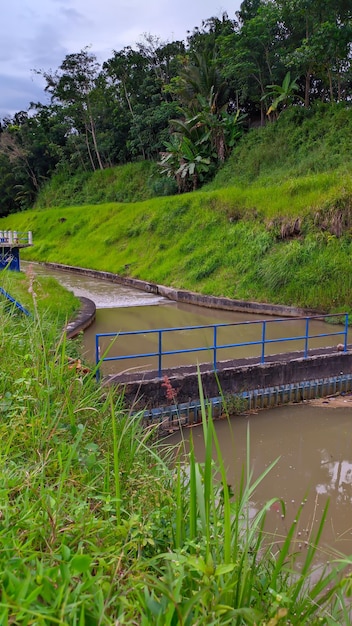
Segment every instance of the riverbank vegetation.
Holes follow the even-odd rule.
[[[307,543],[303,564],[293,573],[296,548],[295,523],[286,537],[267,538],[263,528],[265,513],[274,501],[285,515],[284,504],[274,499],[250,517],[250,505],[257,483],[252,482],[249,457],[241,482],[229,488],[212,421],[208,421],[205,403],[202,411],[206,461],[200,465],[195,459],[192,447],[186,458],[157,439],[153,428],[142,428],[141,416],[127,414],[121,392],[113,394],[96,386],[93,375],[72,367],[67,354],[67,341],[54,314],[39,314],[41,296],[31,290],[35,276],[26,276],[27,290],[31,291],[33,316],[29,318],[8,309],[5,300],[0,300],[2,366],[0,380],[0,450],[2,481],[0,576],[1,583],[0,618],[2,624],[110,625],[115,624],[292,624],[348,624],[348,607],[344,600],[349,584],[342,571],[346,558],[324,571],[318,565],[314,579],[310,579],[325,514]],[[16,292],[16,279],[12,273],[8,278],[7,290]],[[217,461],[212,460],[212,447],[217,451]],[[185,472],[185,459],[189,464],[189,471]]]
[[[40,261],[50,261],[108,271],[171,286],[218,296],[291,305],[327,312],[351,311],[352,274],[350,270],[352,247],[352,184],[348,138],[352,130],[352,110],[341,107],[320,106],[315,113],[291,110],[282,114],[276,124],[253,130],[243,138],[213,182],[197,192],[150,199],[144,202],[87,204],[83,206],[64,206],[18,213],[0,220],[0,228],[22,231],[33,230],[35,246],[22,252],[24,258]],[[65,190],[60,204],[65,204]],[[95,193],[92,179],[92,198]],[[150,174],[146,174],[144,188]],[[137,168],[137,178],[142,170]]]
[[[63,287],[53,278],[36,275],[34,268],[28,264],[24,272],[17,272],[1,271],[0,277],[1,281],[0,286],[31,313],[31,315],[39,314],[43,317],[48,316],[51,321],[56,320],[57,326],[63,328],[66,323],[73,318],[80,308],[80,300],[74,294]],[[2,305],[11,310],[11,305],[9,301],[4,301],[1,295]]]

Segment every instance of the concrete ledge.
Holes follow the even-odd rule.
[[[84,297],[80,297],[81,305],[80,310],[74,319],[67,324],[65,329],[68,338],[72,339],[91,325],[95,319],[96,313],[96,306],[94,302],[89,299]]]
[[[352,373],[352,352],[341,353],[332,348],[329,354],[316,354],[305,359],[298,353],[284,354],[271,357],[271,361],[264,364],[253,363],[253,359],[242,360],[240,364],[236,366],[236,362],[223,362],[215,375],[213,371],[206,370],[206,366],[200,366],[202,385],[205,397],[209,398],[259,389],[265,389],[304,381],[324,379]],[[118,376],[113,376],[106,380],[105,384],[117,385],[119,391],[123,390],[125,400],[128,405],[133,405],[134,409],[148,409],[167,405],[166,392],[163,379],[152,378],[153,373],[147,372],[144,377],[140,374],[140,380],[124,380]],[[195,402],[199,398],[198,377],[194,367],[179,367],[165,372],[175,392],[177,403]]]
[[[320,315],[325,312],[281,305],[239,300],[223,297],[208,296],[185,290],[181,290],[129,277],[125,277],[114,273],[101,271],[55,263],[45,263],[39,264],[49,267],[66,271],[74,272],[103,280],[106,280],[123,285],[129,286],[140,290],[162,296],[171,300],[184,303],[192,304],[203,307],[256,314],[261,314],[284,317],[299,317],[309,315]]]

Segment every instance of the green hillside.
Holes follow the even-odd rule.
[[[103,203],[28,211],[0,220],[0,229],[33,230],[35,246],[23,256],[40,261],[53,261],[108,271],[209,294],[307,307],[327,311],[350,310],[352,235],[352,186],[351,165],[352,110],[338,107],[321,107],[315,114],[298,109],[281,116],[279,122],[248,132],[214,181],[201,191],[175,196],[152,198],[143,202]]]
[[[134,202],[148,199],[152,197],[175,192],[177,187],[172,180],[161,177],[157,164],[147,160],[90,172],[80,171],[74,175],[69,175],[65,172],[61,172],[53,176],[40,190],[34,208],[45,208],[72,205],[82,205],[88,203],[117,202]]]

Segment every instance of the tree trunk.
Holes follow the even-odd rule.
[[[310,92],[310,85],[311,73],[310,68],[309,68],[306,73],[305,82],[305,94],[304,105],[307,109],[309,107],[310,99],[309,100]]]
[[[91,151],[89,143],[88,129],[86,124],[85,126],[85,135],[86,145],[89,157],[92,167],[93,171],[96,171],[96,169],[93,157]]]
[[[93,142],[96,156],[98,161],[99,168],[102,170],[104,169],[103,166],[97,144],[96,137],[94,122],[91,115],[89,114],[90,127],[90,131],[92,135]]]
[[[330,96],[330,102],[333,103],[334,99],[333,91],[332,74],[330,69],[328,69],[329,88]]]
[[[134,118],[134,114],[133,110],[128,94],[125,82],[123,79],[122,82],[126,99],[128,106],[129,109],[132,117]],[[139,132],[138,135],[140,142],[140,146],[142,151],[143,157],[144,161],[146,158],[146,157],[142,141]]]

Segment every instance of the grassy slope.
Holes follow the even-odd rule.
[[[43,186],[36,202],[36,208],[45,208],[59,206],[67,206],[68,204],[83,205],[87,203],[113,202],[124,201],[134,202],[151,198],[156,195],[165,195],[169,189],[173,186],[171,181],[161,177],[157,164],[149,161],[141,161],[103,170],[98,170],[94,172],[81,172],[74,175],[63,172],[57,174]]]
[[[157,282],[211,294],[304,306],[329,311],[351,309],[349,301],[352,283],[350,261],[352,250],[351,225],[352,181],[346,136],[352,128],[352,111],[336,108],[305,115],[300,111],[282,118],[278,124],[248,134],[214,182],[202,191],[181,196],[154,198],[144,202],[91,205],[28,212],[11,216],[0,221],[0,229],[33,230],[35,246],[22,256],[36,260],[54,261],[111,271]]]
[[[10,313],[0,298],[0,348],[3,356],[0,373],[0,456],[1,480],[0,625],[83,626],[198,624],[213,626],[228,624],[276,624],[284,618],[291,626],[347,624],[349,577],[342,580],[338,572],[349,563],[334,563],[330,572],[317,571],[311,584],[309,578],[326,513],[321,512],[321,521],[309,534],[299,570],[291,576],[297,545],[296,531],[302,506],[277,551],[278,536],[271,541],[262,530],[264,516],[271,505],[281,506],[275,497],[253,515],[250,505],[255,486],[271,470],[270,465],[253,484],[250,478],[249,449],[245,474],[247,478],[232,498],[213,423],[203,407],[202,414],[204,440],[205,462],[199,466],[192,450],[187,457],[183,448],[170,450],[165,439],[161,450],[152,428],[142,428],[141,415],[128,414],[120,393],[105,389],[104,395],[91,374],[84,375],[80,367],[74,367],[66,352],[69,347],[54,315],[27,317]],[[39,293],[32,303],[35,311],[43,298]],[[14,290],[18,277],[13,273],[8,277]],[[189,473],[184,471],[186,461],[190,467]]]
[[[78,298],[74,296],[72,292],[61,286],[55,279],[48,277],[38,276],[28,267],[25,272],[2,271],[0,275],[1,279],[0,286],[24,306],[29,311],[34,315],[36,306],[40,315],[49,316],[57,322],[59,328],[62,328],[69,318],[70,320],[80,307],[80,302]],[[1,305],[7,302],[1,296]]]

